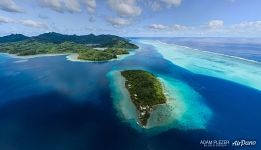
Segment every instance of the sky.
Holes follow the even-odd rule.
[[[32,36],[48,32],[56,32],[64,34],[71,34],[84,35],[92,33],[97,34],[112,34],[127,37],[218,37],[261,37],[261,0],[0,0],[0,36],[18,33]]]

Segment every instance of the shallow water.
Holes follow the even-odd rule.
[[[192,48],[175,45],[168,44],[153,40],[149,41],[150,40],[141,40],[141,42],[146,44],[153,45],[163,56],[166,59],[181,67],[185,68],[194,73],[221,78],[245,85],[256,89],[261,90],[261,62],[254,62],[227,56],[193,49]]]
[[[212,118],[212,112],[209,107],[205,103],[205,101],[202,96],[191,88],[190,86],[183,82],[174,79],[169,77],[162,76],[158,78],[162,81],[164,86],[167,96],[168,101],[166,105],[162,105],[158,106],[152,114],[148,126],[153,127],[161,126],[166,129],[175,128],[185,130],[206,129],[208,121]]]
[[[164,87],[164,93],[168,99],[166,104],[159,105],[155,107],[153,112],[150,118],[147,123],[146,130],[153,128],[157,128],[157,132],[162,132],[167,130],[171,128],[175,128],[185,130],[205,129],[209,120],[210,120],[212,113],[210,109],[206,105],[203,98],[195,91],[185,83],[166,76],[158,76],[159,79]],[[142,130],[140,125],[137,125],[138,123],[137,113],[135,107],[130,98],[128,90],[125,87],[125,79],[121,76],[120,71],[113,71],[108,73],[109,80],[115,107],[118,112],[120,117],[124,120],[128,121],[133,127],[139,130]]]
[[[137,115],[138,115],[134,104],[132,103],[129,92],[128,91],[125,87],[125,81],[124,77],[121,76],[120,71],[112,71],[107,74],[110,81],[110,87],[112,95],[113,101],[115,108],[118,112],[118,116],[122,118],[121,119],[128,121],[129,121],[137,127],[137,125],[135,125],[138,121]]]
[[[86,63],[68,61],[65,56],[45,57],[31,58],[26,61],[22,61],[18,58],[12,58],[6,55],[0,54],[0,149],[23,150],[60,150],[112,149],[141,150],[152,149],[161,150],[184,149],[203,149],[199,143],[201,139],[251,139],[259,141],[261,138],[258,132],[261,125],[260,108],[261,91],[221,78],[208,76],[201,74],[196,74],[188,69],[181,67],[164,58],[154,47],[149,45],[138,43],[141,48],[133,55],[118,61],[105,62],[99,63],[84,62]],[[154,128],[149,130],[145,129],[139,129],[136,123],[132,124],[124,117],[119,116],[119,112],[116,106],[111,88],[111,84],[112,78],[108,77],[108,73],[122,69],[143,69],[149,71],[167,81],[175,90],[178,86],[182,93],[180,96],[184,103],[188,104],[190,111],[185,111],[192,122],[184,122],[189,128],[196,124],[197,129],[190,130],[177,128],[171,124],[168,129]],[[194,91],[187,93],[181,91]]]

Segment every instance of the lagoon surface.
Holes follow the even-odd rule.
[[[259,133],[261,124],[261,44],[258,40],[210,38],[209,39],[187,38],[133,38],[132,40],[141,47],[135,53],[122,59],[106,62],[75,62],[67,60],[66,56],[52,56],[23,59],[11,57],[5,54],[0,54],[0,149],[7,150],[93,150],[116,149],[123,150],[150,150],[201,149],[200,140],[208,139],[227,140],[253,140],[260,141],[261,137]],[[126,69],[143,69],[154,73],[164,84],[170,101],[166,111],[160,107],[155,112],[149,121],[149,129],[142,129],[136,123],[135,110],[128,100],[117,72]],[[157,119],[159,115],[166,116],[163,120]],[[258,149],[258,145],[250,148]],[[202,44],[204,40],[208,42]],[[234,147],[224,147],[229,149]]]

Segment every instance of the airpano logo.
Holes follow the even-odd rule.
[[[231,147],[229,146],[236,147],[241,147],[250,146],[254,146],[258,143],[254,140],[235,140],[232,142],[229,141],[231,140],[212,140],[204,139],[206,140],[201,140],[200,143],[200,145],[203,145],[205,147]]]
[[[229,146],[229,142],[230,144],[229,140],[201,140],[200,143],[202,145],[205,147],[225,147]]]
[[[232,146],[241,146],[239,147],[246,146],[255,146],[256,145],[256,141],[240,140],[235,140],[232,144]]]

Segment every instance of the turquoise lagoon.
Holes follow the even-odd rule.
[[[156,40],[140,40],[140,42],[146,44],[151,45],[166,59],[177,65],[197,74],[201,74],[215,77],[224,79],[248,86],[256,89],[261,91],[261,63],[256,61],[249,60],[237,57],[205,51],[195,49],[184,46],[181,46],[173,44],[169,44]]]

